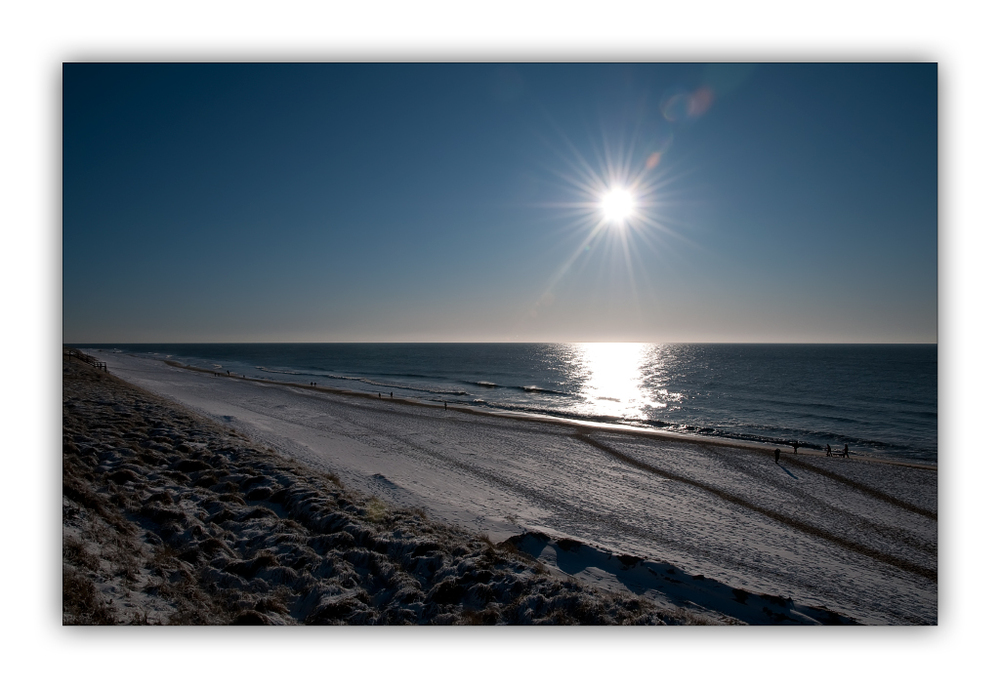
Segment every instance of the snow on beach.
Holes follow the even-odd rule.
[[[667,608],[685,608],[711,619],[749,623],[854,621],[869,624],[932,624],[937,622],[937,562],[936,470],[895,464],[783,453],[781,464],[775,466],[772,447],[756,448],[479,413],[356,394],[333,394],[320,388],[229,378],[168,366],[164,362],[101,351],[89,351],[107,363],[111,373],[198,412],[317,471],[335,473],[346,486],[398,507],[424,509],[430,518],[516,546],[556,572],[611,591],[631,591]]]
[[[247,440],[207,419],[95,369],[76,357],[64,358],[63,571],[63,620],[65,624],[231,624],[248,625],[323,624],[667,624],[711,622],[680,610],[667,610],[631,595],[611,595],[547,572],[543,565],[509,545],[499,544],[431,521],[420,510],[397,510],[375,498],[346,490],[334,474],[320,474]]]

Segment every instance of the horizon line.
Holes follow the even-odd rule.
[[[698,345],[721,344],[746,345],[931,345],[938,345],[938,341],[775,341],[771,342],[759,341],[692,341],[686,340],[662,341],[613,340],[518,341],[475,340],[433,341],[406,340],[336,341],[220,341],[199,340],[195,341],[119,341],[63,342],[63,346],[132,345],[172,345],[183,344],[206,345],[235,344],[279,344],[290,345],[301,344],[306,345],[329,344],[417,344],[421,345],[434,344],[522,344],[526,345],[555,344],[684,344]]]

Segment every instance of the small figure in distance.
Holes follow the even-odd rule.
[[[774,452],[775,458],[775,463],[777,464],[779,463],[780,453],[780,448],[775,448]]]
[[[379,391],[378,396],[378,398],[381,399],[381,394]]]
[[[833,456],[831,447],[828,443],[826,446],[826,455],[827,457],[831,457]]]
[[[843,452],[845,458],[849,458],[849,449],[847,444],[845,443]]]
[[[390,393],[390,398],[394,397],[393,396],[393,394],[391,391]]]
[[[796,440],[790,443],[793,448],[793,453],[797,455],[797,450],[800,445],[800,443]]]
[[[447,409],[447,402],[444,402],[444,407],[446,411]]]

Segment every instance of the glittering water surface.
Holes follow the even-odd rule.
[[[686,433],[773,442],[796,440],[811,448],[851,446],[852,451],[893,458],[937,461],[937,345],[781,345],[582,343],[578,344],[194,344],[86,345],[90,348],[110,348],[265,379],[303,382],[457,404],[659,428]]]

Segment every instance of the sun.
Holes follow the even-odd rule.
[[[618,187],[608,191],[602,199],[601,204],[605,219],[612,223],[621,223],[628,219],[632,213],[634,206],[632,194],[628,190]]]

